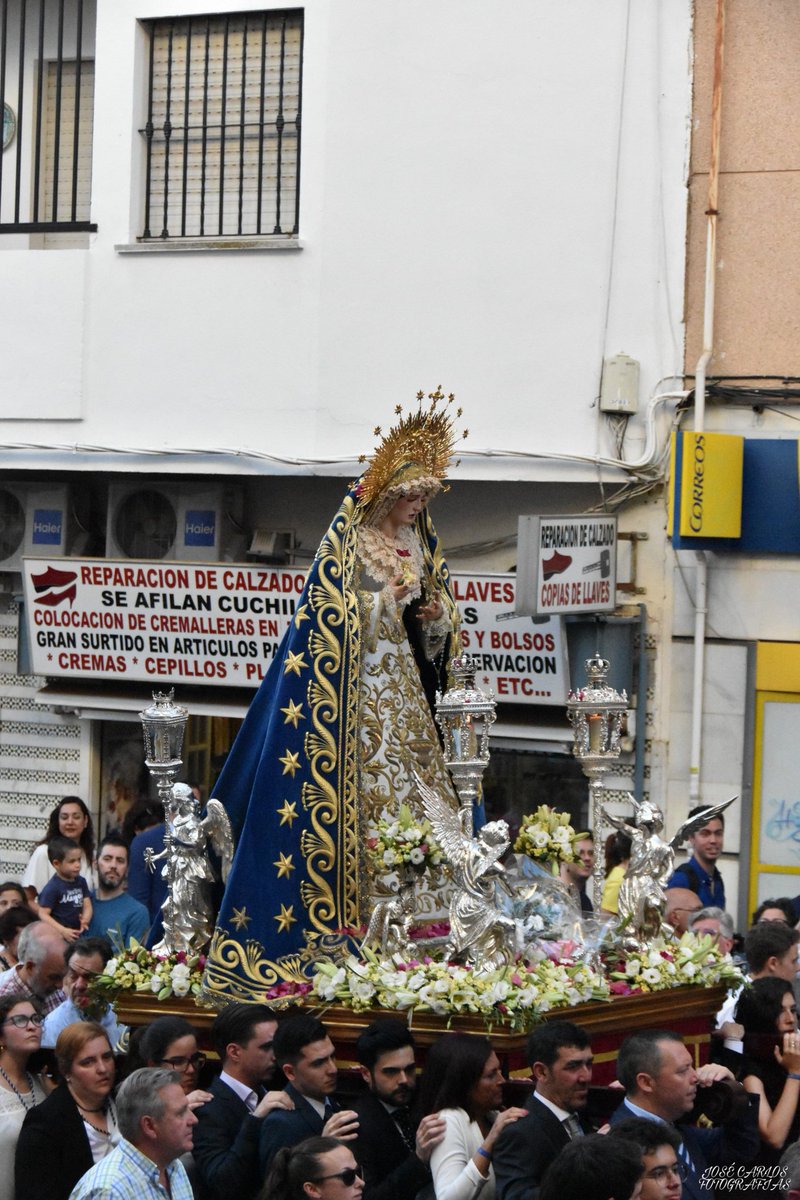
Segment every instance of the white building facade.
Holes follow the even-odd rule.
[[[690,0],[515,2],[490,10],[469,0],[377,5],[366,0],[313,0],[295,9],[255,0],[47,0],[44,32],[31,0],[6,0],[3,100],[11,112],[0,186],[0,283],[7,335],[0,367],[1,487],[16,497],[25,517],[65,502],[65,557],[173,561],[174,528],[146,506],[128,528],[116,519],[128,499],[144,491],[168,497],[174,512],[215,510],[221,530],[213,556],[244,563],[260,530],[261,558],[299,567],[307,563],[374,433],[421,389],[454,391],[470,432],[449,493],[433,512],[453,569],[480,575],[514,569],[520,514],[618,511],[622,543],[615,614],[568,629],[570,683],[583,683],[582,658],[598,645],[618,666],[635,708],[614,793],[629,787],[665,806],[670,829],[688,810],[685,677],[691,651],[682,562],[668,546],[663,478],[668,437],[684,385],[684,316],[693,16]],[[150,683],[122,687],[99,670],[34,676],[19,637],[20,557],[43,548],[12,545],[21,527],[11,519],[5,557],[0,690],[0,875],[18,875],[55,799],[71,791],[85,796],[103,826],[115,816],[108,787],[129,772],[136,713],[149,700]],[[569,763],[569,730],[561,707],[511,703],[498,711],[498,812],[569,800],[584,782],[536,765],[542,755]],[[748,638],[771,635],[752,631],[709,651],[703,798],[713,802],[747,786]],[[156,678],[207,721],[241,716],[249,691]],[[638,363],[638,379],[617,413],[601,386],[604,360],[622,353]],[[731,909],[738,909],[740,822],[732,809],[726,876]],[[215,748],[201,735],[192,765],[208,767]]]

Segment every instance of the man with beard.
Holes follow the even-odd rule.
[[[432,1150],[444,1138],[445,1122],[436,1114],[429,1114],[415,1127],[409,1110],[414,1098],[416,1086],[415,1043],[407,1025],[398,1020],[384,1018],[373,1021],[359,1036],[356,1046],[362,1076],[368,1089],[353,1102],[353,1109],[358,1115],[358,1137],[351,1147],[364,1172],[365,1186],[362,1200],[406,1200],[431,1183],[429,1163]]]
[[[87,932],[91,936],[108,938],[117,949],[127,949],[131,938],[143,944],[150,924],[150,919],[146,907],[127,893],[126,886],[129,859],[127,845],[118,835],[109,835],[102,840],[98,849],[97,864],[98,885],[92,896],[93,908],[92,919]]]

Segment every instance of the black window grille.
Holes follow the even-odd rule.
[[[94,96],[94,61],[86,52],[93,43],[94,4],[83,0],[0,0],[0,110],[3,114],[3,149],[0,153],[0,233],[88,232],[97,229],[90,221],[93,112]]]
[[[277,11],[146,21],[149,32],[149,84],[147,118],[142,133],[146,155],[143,239],[293,235],[298,232],[303,28],[303,10]]]

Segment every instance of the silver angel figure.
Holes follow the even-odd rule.
[[[415,891],[419,873],[412,868],[400,868],[397,890],[394,894],[374,900],[368,927],[364,939],[364,943],[378,947],[385,958],[397,953],[407,955],[413,951],[413,943],[410,937],[410,930],[415,914]]]
[[[209,942],[213,929],[213,913],[210,894],[215,875],[206,853],[209,843],[220,857],[222,881],[226,880],[233,856],[233,837],[227,813],[221,803],[213,798],[208,801],[206,819],[201,819],[199,802],[186,784],[173,785],[165,847],[157,856],[150,848],[146,852],[146,863],[152,871],[156,862],[163,859],[162,876],[167,881],[168,891],[162,909],[164,932],[163,941],[153,948],[155,953],[200,953]]]
[[[635,823],[611,814],[603,805],[602,810],[606,820],[631,838],[630,861],[619,890],[618,911],[620,925],[624,927],[624,938],[631,949],[644,949],[649,941],[663,933],[669,936],[674,932],[664,919],[666,907],[666,884],[673,871],[676,852],[686,837],[725,810],[737,797],[718,805],[710,806],[683,823],[669,841],[663,840],[664,817],[658,806],[648,801],[639,804],[629,792],[628,797],[634,809]]]
[[[415,773],[414,777],[425,812],[450,870],[454,887],[449,910],[450,935],[445,952],[447,959],[462,961],[478,970],[492,970],[513,960],[516,951],[517,923],[498,908],[495,889],[499,884],[511,895],[500,859],[510,844],[508,825],[502,820],[488,823],[472,838],[464,832],[459,814]]]

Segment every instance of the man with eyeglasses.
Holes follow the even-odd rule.
[[[687,1168],[681,1194],[684,1200],[712,1199],[714,1188],[703,1183],[706,1167],[750,1163],[756,1158],[760,1145],[758,1126],[758,1097],[749,1094],[746,1107],[740,1111],[734,1107],[730,1116],[719,1127],[702,1128],[686,1121],[694,1105],[698,1089],[722,1080],[733,1080],[733,1073],[721,1064],[708,1063],[696,1069],[691,1054],[678,1034],[668,1030],[644,1030],[625,1039],[620,1047],[617,1062],[618,1079],[625,1089],[625,1099],[609,1118],[612,1127],[633,1116],[664,1125],[673,1126],[679,1135],[678,1156]]]
[[[107,1033],[112,1049],[116,1049],[128,1028],[118,1024],[113,1009],[105,1002],[96,1000],[91,996],[90,987],[94,978],[101,974],[112,953],[111,946],[107,939],[100,937],[84,937],[68,944],[64,952],[65,967],[64,986],[67,998],[45,1018],[42,1034],[42,1047],[54,1047],[61,1031],[74,1021],[91,1020],[100,1024]]]
[[[677,1157],[681,1139],[675,1129],[668,1125],[636,1117],[630,1117],[619,1122],[610,1132],[610,1137],[621,1138],[636,1144],[641,1151],[644,1171],[641,1181],[640,1200],[680,1200],[682,1187],[687,1178],[689,1168]]]
[[[211,1030],[212,1042],[222,1065],[221,1073],[210,1085],[211,1099],[195,1111],[199,1121],[194,1134],[193,1156],[200,1179],[211,1196],[250,1200],[260,1192],[263,1182],[259,1169],[259,1138],[264,1116],[275,1108],[290,1110],[294,1106],[284,1091],[267,1091],[264,1086],[275,1074],[274,1036],[277,1026],[273,1011],[262,1005],[230,1004],[216,1017]]]

